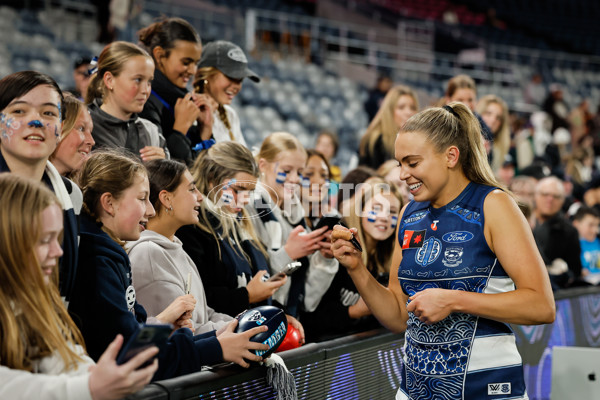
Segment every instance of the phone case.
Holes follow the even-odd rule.
[[[135,333],[121,349],[117,358],[117,364],[121,364],[125,363],[135,356],[149,347],[156,346],[161,350],[165,347],[167,341],[173,329],[173,325],[166,324],[164,325],[142,325],[140,329]],[[138,368],[139,369],[149,365],[154,360],[149,360]]]

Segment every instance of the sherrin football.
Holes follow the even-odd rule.
[[[246,311],[237,316],[238,324],[236,331],[238,333],[244,332],[250,329],[264,325],[268,327],[267,331],[254,335],[250,340],[254,342],[263,343],[269,346],[269,350],[253,350],[256,355],[266,358],[277,349],[285,337],[287,332],[287,319],[283,310],[273,306],[260,306]]]

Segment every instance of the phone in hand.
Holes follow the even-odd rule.
[[[302,266],[302,262],[296,261],[294,262],[288,263],[281,271],[277,273],[266,279],[264,280],[267,281],[277,281],[282,279],[286,276],[290,275],[295,271]]]
[[[131,336],[125,345],[121,349],[117,357],[116,361],[119,365],[127,362],[141,352],[152,346],[157,346],[161,352],[166,345],[168,339],[174,328],[172,325],[168,324],[155,325],[147,324],[143,324],[137,332]],[[151,364],[153,360],[149,360],[137,368],[139,369],[143,368]]]
[[[339,216],[324,216],[319,220],[317,224],[314,228],[313,230],[317,230],[327,225],[328,229],[328,230],[332,230],[334,226],[340,223],[341,217]]]

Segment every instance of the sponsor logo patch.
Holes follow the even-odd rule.
[[[423,211],[414,214],[408,217],[403,220],[405,225],[406,224],[413,223],[419,221],[424,218],[427,214],[427,212]]]
[[[442,236],[442,240],[448,243],[463,243],[469,241],[474,237],[473,233],[466,231],[455,231],[453,232],[449,232],[445,234]]]
[[[504,395],[511,394],[511,385],[510,381],[505,383],[492,383],[488,384],[488,395]]]
[[[404,232],[404,236],[402,244],[402,249],[414,248],[418,248],[422,247],[425,239],[426,234],[426,230],[413,231],[411,230],[407,230]]]

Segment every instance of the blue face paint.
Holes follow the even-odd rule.
[[[62,122],[62,109],[60,101],[57,105],[59,117],[59,121],[60,119]]]
[[[301,186],[305,188],[309,188],[310,186],[310,179],[307,177],[302,177],[301,184]]]
[[[37,120],[31,120],[27,125],[31,127],[40,128],[42,128],[44,126],[41,121]]]
[[[391,223],[391,228],[394,229],[396,228],[398,222],[398,218],[399,217],[395,216],[390,217],[392,218]]]
[[[283,172],[277,172],[276,178],[275,182],[278,184],[283,185],[285,182],[287,178],[287,173]]]
[[[369,211],[367,215],[367,219],[368,221],[373,223],[375,222],[377,217],[377,213],[375,211],[371,210],[372,211]]]
[[[223,192],[221,197],[223,204],[228,205],[228,206],[232,204],[234,200],[234,197],[232,193],[228,192]]]
[[[234,178],[232,179],[225,185],[224,190],[227,190],[228,188],[236,183],[236,179]]]

